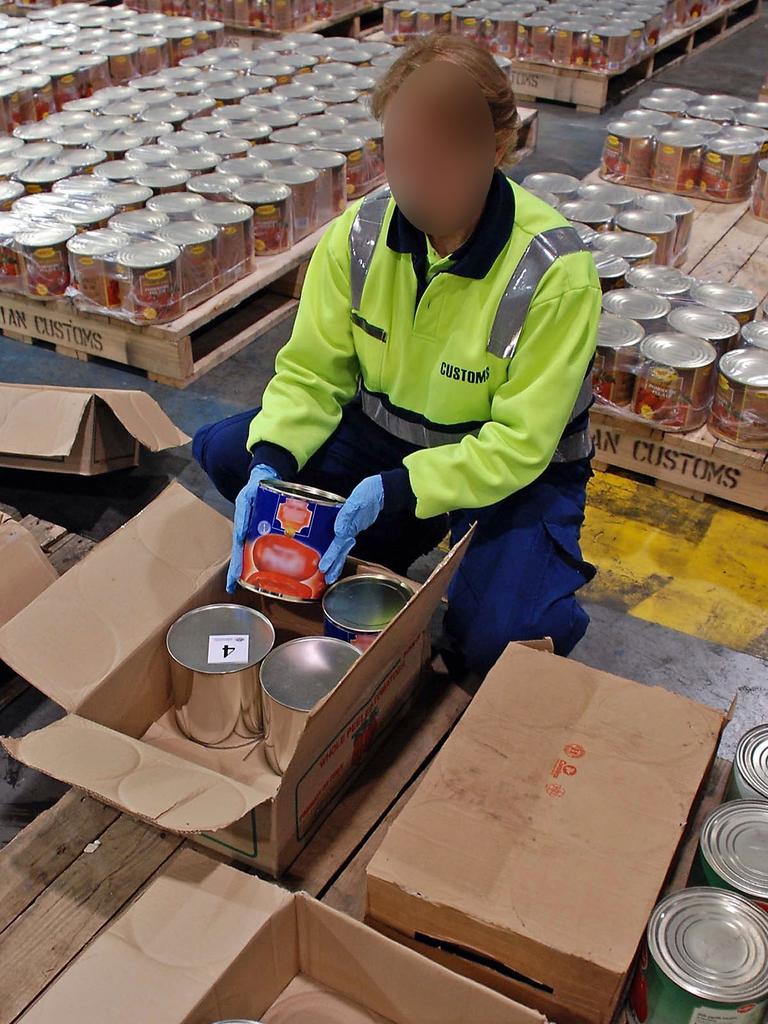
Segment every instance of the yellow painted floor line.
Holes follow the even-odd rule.
[[[768,518],[757,513],[694,501],[609,472],[596,474],[590,485],[582,545],[585,557],[600,569],[597,578],[581,592],[585,599],[618,607],[639,618],[740,650],[768,658]]]

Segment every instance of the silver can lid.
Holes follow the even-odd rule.
[[[226,138],[231,139],[243,139],[251,143],[259,143],[269,138],[272,131],[271,127],[257,120],[249,120],[244,122],[240,122],[236,124],[229,123],[226,129],[223,133]]]
[[[666,113],[673,114],[682,114],[686,111],[687,105],[687,101],[674,98],[661,97],[655,94],[639,99],[639,106],[644,109],[659,110]]]
[[[271,167],[267,160],[254,156],[224,160],[218,166],[220,173],[236,176],[244,181],[263,180]],[[254,151],[260,153],[263,147],[257,147]]]
[[[215,154],[205,151],[196,153],[192,152],[185,152],[177,154],[169,161],[170,165],[173,169],[190,173],[202,173],[215,170],[218,165],[218,159]]]
[[[168,215],[186,213],[190,214],[205,203],[205,199],[199,195],[179,192],[156,196],[147,201],[146,209]]]
[[[178,168],[156,168],[146,170],[136,177],[137,184],[152,188],[172,188],[179,185],[185,185],[190,178],[190,172],[182,170]]]
[[[644,358],[658,364],[680,370],[696,369],[709,366],[715,363],[718,354],[715,349],[707,340],[678,332],[669,331],[655,334],[645,338],[641,345],[641,352]]]
[[[733,122],[734,118],[734,111],[730,108],[713,104],[701,103],[690,105],[686,108],[686,114],[690,117],[710,120],[722,122]]]
[[[278,143],[302,146],[309,146],[317,144],[321,137],[321,133],[310,127],[304,127],[298,126],[274,130],[270,136],[271,141]]]
[[[626,259],[603,250],[598,250],[593,253],[593,258],[598,275],[603,280],[613,280],[625,277],[630,269],[630,265]]]
[[[627,275],[627,284],[632,287],[641,289],[669,297],[678,297],[686,294],[691,286],[693,279],[673,267],[649,265],[632,268]]]
[[[692,286],[690,292],[691,298],[700,304],[731,313],[745,313],[754,311],[757,307],[759,301],[757,295],[749,289],[734,286],[708,282],[700,282]]]
[[[740,348],[727,353],[720,360],[720,371],[733,382],[750,387],[762,388],[768,388],[768,352],[757,348]]]
[[[317,181],[319,176],[317,171],[312,168],[305,166],[294,165],[285,167],[275,167],[271,168],[267,175],[267,180],[291,186],[296,186],[310,184]]]
[[[625,207],[633,204],[637,198],[637,193],[632,189],[623,186],[604,183],[596,183],[592,184],[584,184],[579,187],[578,194],[580,200],[594,201],[616,208]]]
[[[203,220],[186,220],[171,224],[159,232],[157,236],[165,242],[181,247],[200,244],[214,241],[218,235],[218,230],[216,226]]]
[[[147,171],[146,165],[140,161],[127,159],[109,160],[95,167],[93,176],[109,181],[126,181],[135,180]]]
[[[667,86],[654,89],[651,95],[663,100],[673,100],[685,103],[696,102],[700,100],[701,94],[693,90],[686,88]]]
[[[145,241],[131,244],[119,252],[117,258],[119,263],[128,268],[142,270],[166,266],[177,261],[182,251],[175,245],[157,241]]]
[[[204,197],[213,194],[219,194],[223,192],[232,192],[242,184],[242,179],[238,176],[217,171],[210,174],[192,176],[186,186],[187,190],[191,193]]]
[[[250,142],[246,139],[230,137],[218,137],[208,136],[207,140],[204,145],[205,152],[209,152],[217,156],[222,160],[228,158],[237,157],[250,151],[252,147]]]
[[[26,248],[36,248],[57,245],[68,241],[75,233],[75,228],[70,225],[62,224],[46,224],[29,230],[17,232],[15,239],[18,244]]]
[[[723,156],[755,156],[759,153],[761,146],[759,142],[752,140],[744,140],[737,138],[730,137],[726,135],[721,135],[707,140],[707,152],[711,152]]]
[[[623,112],[622,117],[622,121],[627,122],[633,122],[635,121],[650,125],[657,128],[669,125],[673,119],[670,115],[662,111],[650,110],[639,108]]]
[[[620,229],[648,235],[665,235],[674,233],[676,229],[676,221],[667,215],[646,210],[631,210],[618,213],[616,217],[616,224]]]
[[[638,233],[632,232],[609,231],[596,234],[594,241],[594,248],[612,253],[617,256],[621,256],[630,261],[652,259],[656,252],[657,246],[654,240]]]
[[[353,631],[381,632],[406,605],[414,594],[404,582],[385,575],[360,574],[345,578],[332,585],[326,592],[322,601],[323,612],[330,621],[339,627]]]
[[[720,134],[726,127],[718,122],[709,120],[704,118],[697,119],[685,117],[677,118],[674,126],[670,126],[670,130],[674,129],[675,131],[680,132],[692,133],[706,139],[712,136]]]
[[[602,305],[604,310],[617,315],[639,320],[657,320],[666,316],[672,306],[666,297],[632,287],[610,291],[602,297]]]
[[[662,972],[683,990],[712,1002],[733,1004],[759,1000],[768,995],[768,915],[737,894],[713,888],[696,887],[677,892],[665,898],[653,911],[648,926],[648,945],[651,956]]]
[[[692,217],[695,211],[693,204],[683,197],[671,194],[657,193],[648,193],[637,197],[638,206],[647,211],[659,213],[676,218],[690,215]]]
[[[763,724],[752,728],[742,736],[738,744],[734,761],[735,767],[748,786],[763,797],[768,800],[768,724]]]
[[[209,137],[206,133],[192,129],[198,122],[194,120],[187,123],[189,128],[173,133],[171,145],[180,153],[187,153],[191,152],[204,151]]]
[[[126,159],[131,160],[137,160],[146,166],[154,166],[167,167],[170,159],[177,155],[178,151],[172,144],[165,145],[159,144],[152,144],[129,150],[126,154]]]
[[[265,657],[260,669],[260,680],[263,691],[276,702],[292,710],[309,711],[333,690],[357,661],[359,653],[351,644],[335,638],[323,637],[304,637],[287,642],[277,647]]]
[[[227,130],[230,123],[223,118],[213,115],[190,118],[185,123],[185,133],[205,135],[212,134],[216,134]],[[174,145],[178,144],[174,138]],[[202,145],[199,142],[194,145]],[[188,148],[192,148],[190,143]]]
[[[236,190],[234,196],[237,201],[253,206],[271,205],[285,202],[291,197],[291,191],[287,184],[278,184],[266,181],[246,184]]]
[[[273,647],[275,639],[274,628],[265,615],[246,606],[220,603],[208,605],[193,609],[180,617],[169,629],[166,641],[168,652],[175,661],[187,668],[200,673],[216,675],[234,673],[258,664]],[[224,649],[227,637],[248,637],[247,647],[243,644],[232,645],[235,649],[230,652]],[[236,656],[241,659],[228,664],[226,658]]]
[[[193,214],[194,219],[214,224],[221,227],[235,224],[248,222],[253,219],[253,212],[251,207],[243,203],[231,202],[209,202]]]
[[[312,167],[316,170],[323,170],[337,168],[343,168],[346,164],[346,159],[343,154],[329,150],[310,150],[301,152],[296,159],[296,163],[302,166]]]
[[[743,325],[740,332],[740,344],[753,347],[768,351],[768,320],[764,321],[753,321]]]
[[[567,219],[589,224],[611,224],[617,211],[606,203],[581,199],[562,203],[559,208],[560,213]]]
[[[130,239],[127,234],[107,228],[83,233],[76,235],[67,242],[68,251],[76,255],[110,257],[114,257],[115,253],[130,243]]]
[[[638,322],[625,317],[621,317],[604,311],[600,318],[597,337],[597,348],[623,349],[639,345],[645,335],[645,330]]]
[[[570,175],[557,172],[537,172],[526,176],[523,180],[522,185],[525,189],[531,188],[552,193],[558,197],[576,195],[580,184],[578,179]]]
[[[132,236],[150,234],[169,224],[169,219],[166,214],[143,209],[141,210],[131,211],[116,215],[110,219],[109,226],[114,230],[122,231]]]
[[[714,342],[721,341],[735,337],[739,330],[739,323],[734,317],[721,311],[694,305],[688,305],[672,310],[668,316],[668,325],[674,330]]]
[[[657,134],[657,141],[659,145],[677,148],[685,150],[694,150],[703,146],[705,142],[704,136],[689,130],[667,130]]]
[[[748,106],[748,101],[734,95],[713,93],[695,97],[703,104],[719,106],[732,110],[738,110]]]
[[[700,840],[701,854],[719,877],[741,893],[751,898],[768,899],[768,801],[758,800],[735,800],[721,805],[710,814],[702,829]]]

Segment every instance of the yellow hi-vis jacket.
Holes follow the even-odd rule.
[[[411,255],[388,247],[388,229],[396,207],[388,191],[378,192],[351,206],[325,233],[310,263],[292,337],[276,358],[276,374],[265,391],[262,409],[252,421],[247,448],[266,441],[289,450],[301,468],[336,429],[344,406],[360,391],[364,411],[377,425],[420,448],[403,459],[416,500],[416,517],[425,518],[460,508],[484,508],[533,482],[551,462],[586,458],[591,451],[586,412],[591,402],[590,362],[593,356],[601,303],[600,288],[592,256],[584,250],[576,233],[556,211],[514,183],[503,179],[514,193],[514,225],[490,272],[478,280],[441,272],[431,279],[416,305],[418,282]]]

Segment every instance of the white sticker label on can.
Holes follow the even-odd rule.
[[[689,1024],[759,1024],[762,1020],[767,1005],[762,1001],[758,1004],[747,1004],[737,1009],[699,1007],[694,1010],[690,1018]]]
[[[249,635],[209,635],[208,642],[208,664],[247,664],[249,660]]]

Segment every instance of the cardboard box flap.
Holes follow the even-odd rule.
[[[95,398],[106,403],[128,432],[152,452],[184,444],[191,439],[175,426],[151,396],[141,391],[113,389],[89,389],[15,384],[0,384],[0,452],[22,456],[48,458],[63,457],[71,452],[88,405]]]
[[[275,774],[263,773],[247,785],[177,756],[74,715],[69,716],[20,739],[3,739],[4,746],[13,757],[27,765],[83,790],[134,816],[176,833],[187,834],[217,830],[228,826],[263,801],[274,797],[281,781]]]
[[[228,560],[231,544],[231,525],[227,518],[174,482],[144,510],[92,550],[77,566],[60,578],[0,630],[0,656],[21,676],[69,711],[77,711],[95,720],[101,709],[97,694],[119,667],[154,637],[156,641],[146,658],[165,657],[164,633],[205,582],[216,577]],[[120,681],[120,693],[110,693],[111,714],[128,713],[145,697],[147,663]],[[153,720],[165,709],[156,708]]]
[[[492,958],[557,992],[567,979],[566,964],[592,964],[610,983],[628,970],[686,824],[695,795],[713,757],[724,720],[719,712],[659,688],[624,680],[556,656],[511,644],[500,658],[367,868],[369,912],[374,919],[407,933],[445,941]]]
[[[93,392],[85,389],[62,389],[26,385],[0,384],[0,453],[49,458],[66,456],[72,451],[87,406],[93,397]]]
[[[0,575],[0,626],[6,623],[58,578],[56,571],[41,550],[36,540],[28,530],[12,520],[0,522],[0,565],[2,569]]]

